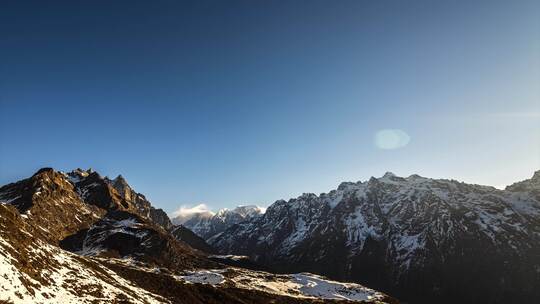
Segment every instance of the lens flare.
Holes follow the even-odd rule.
[[[402,130],[398,129],[386,129],[378,131],[375,135],[375,139],[374,140],[375,144],[378,148],[388,150],[400,148],[405,146],[410,142],[410,137],[407,133]]]

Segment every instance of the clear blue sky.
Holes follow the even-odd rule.
[[[205,203],[213,209],[249,203],[267,205],[280,198],[289,198],[305,192],[327,192],[343,181],[362,180],[391,171],[399,175],[417,174],[499,186],[530,177],[540,166],[540,1],[431,1],[63,1],[1,1],[0,10],[0,185],[28,176],[41,167],[51,166],[60,170],[91,167],[110,177],[121,173],[139,191],[147,195],[155,205],[171,211],[182,205]],[[396,149],[382,149],[375,144],[374,135],[382,129],[398,129],[411,139]]]

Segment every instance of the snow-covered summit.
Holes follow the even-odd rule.
[[[201,210],[201,212],[195,212],[190,214],[184,213],[172,219],[174,224],[181,224],[188,228],[204,239],[207,239],[223,231],[231,226],[239,223],[259,216],[264,213],[265,209],[254,205],[242,205],[232,209],[223,208],[214,213],[204,208],[193,207]]]

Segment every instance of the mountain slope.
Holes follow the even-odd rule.
[[[14,207],[0,204],[0,278],[0,299],[26,303],[94,303],[106,300],[133,303],[161,303],[165,299],[143,289],[124,279],[109,269],[90,259],[76,255],[44,242],[33,236],[33,228],[27,224]]]
[[[209,239],[208,243],[224,254],[248,255],[255,261],[276,271],[308,271],[322,274],[341,280],[352,280],[391,293],[401,299],[422,303],[438,302],[443,303],[516,303],[540,298],[540,294],[536,286],[540,286],[540,204],[536,190],[539,186],[538,171],[532,179],[510,187],[506,191],[484,186],[466,184],[451,180],[436,180],[415,175],[405,178],[388,173],[379,179],[373,178],[366,182],[343,183],[335,190],[319,196],[309,193],[288,201],[278,201],[269,207],[264,215],[236,225]]]
[[[206,241],[187,228],[182,225],[178,225],[173,227],[170,233],[178,240],[180,240],[188,244],[192,247],[207,253],[211,253],[215,250],[205,242]]]

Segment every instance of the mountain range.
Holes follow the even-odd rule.
[[[314,272],[338,280],[354,281],[388,293],[408,303],[540,303],[540,195],[540,170],[532,178],[509,186],[505,190],[444,179],[434,179],[413,175],[403,178],[387,172],[382,178],[372,178],[367,181],[341,183],[336,190],[318,195],[307,193],[288,201],[280,200],[269,206],[264,214],[234,225],[207,240],[209,244],[222,254],[244,255],[275,272]]]
[[[239,206],[231,210],[226,208],[219,210],[216,214],[210,211],[196,212],[186,215],[181,215],[172,219],[172,222],[176,224],[180,224],[186,227],[204,239],[208,239],[234,225],[251,219],[259,216],[264,213],[264,209],[254,205],[247,205],[245,206]]]
[[[395,299],[385,294],[355,283],[343,283],[310,273],[278,274],[232,266],[226,260],[238,261],[239,257],[216,255],[206,242],[186,227],[172,224],[165,212],[152,206],[145,196],[133,190],[121,175],[112,180],[93,171],[77,169],[67,173],[44,167],[28,178],[0,187],[0,303],[332,303],[336,302],[397,303]]]
[[[144,195],[135,191],[122,176],[110,179],[92,170],[77,169],[66,173],[43,167],[31,177],[0,187],[0,303],[324,303],[340,302],[397,303],[395,297],[406,303],[535,303],[540,301],[540,202],[540,171],[535,172],[531,178],[508,186],[505,190],[444,179],[433,179],[415,175],[400,177],[390,173],[366,181],[341,183],[336,190],[318,195],[307,193],[293,199],[276,201],[265,210],[255,206],[242,206],[215,212],[199,212],[171,220],[163,210],[154,207]]]

